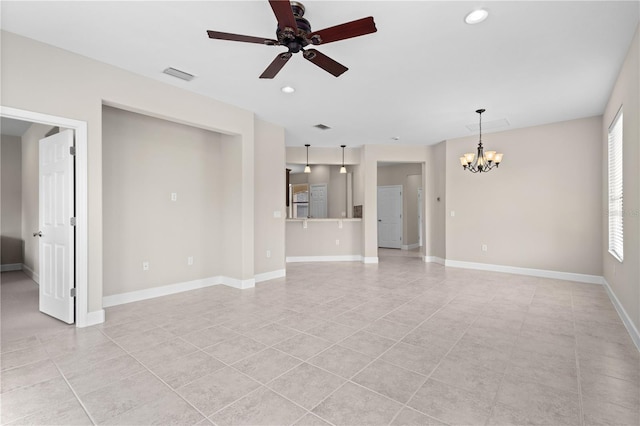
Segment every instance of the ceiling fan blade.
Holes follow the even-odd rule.
[[[278,55],[259,77],[261,78],[270,79],[274,78],[277,74],[292,56],[292,53],[286,52]]]
[[[326,71],[337,77],[344,73],[348,68],[339,63],[318,51],[314,49],[308,49],[303,52],[303,56],[308,60]]]
[[[373,17],[367,17],[317,31],[308,34],[306,37],[312,44],[316,45],[323,44],[360,36],[376,32],[377,30]]]
[[[207,32],[209,37],[213,39],[217,39],[224,40],[245,42],[262,44],[269,45],[277,45],[280,43],[276,40],[268,39],[257,37],[248,36],[228,33],[208,30]]]
[[[288,27],[293,29],[294,33],[297,33],[297,24],[291,6],[290,1],[286,0],[269,0],[269,2],[278,22],[278,26],[282,29]]]

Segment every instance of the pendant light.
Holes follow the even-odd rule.
[[[477,150],[477,159],[475,154],[471,153],[466,153],[459,159],[464,170],[468,170],[473,173],[481,173],[490,171],[494,168],[498,167],[503,157],[503,153],[496,153],[496,151],[490,151],[484,152],[482,141],[482,120],[481,116],[485,111],[485,109],[479,109],[475,111],[479,114],[479,142]]]
[[[304,173],[311,173],[311,170],[309,164],[308,156],[308,152],[310,145],[311,144],[305,144],[306,150],[306,156],[307,158],[306,165],[304,169]]]
[[[346,174],[347,172],[347,171],[344,164],[344,152],[346,145],[341,145],[342,151],[342,165],[340,169],[340,173],[342,174]]]

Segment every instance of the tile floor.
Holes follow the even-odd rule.
[[[527,424],[550,425],[638,425],[640,418],[640,358],[602,286],[496,273],[447,268],[395,252],[381,251],[381,264],[339,263],[287,264],[287,278],[258,284],[254,290],[238,290],[219,286],[107,309],[107,323],[86,329],[49,330],[2,343],[2,424],[65,424],[368,425],[490,425]]]

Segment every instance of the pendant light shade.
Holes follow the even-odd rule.
[[[308,154],[310,144],[305,144],[306,150],[306,165],[304,169],[304,173],[311,173],[311,170],[309,165]]]
[[[347,171],[344,164],[344,152],[346,145],[341,145],[342,151],[342,165],[340,169],[340,173],[342,174],[346,174],[347,172]]]
[[[498,167],[504,155],[495,151],[488,151],[484,152],[482,141],[482,118],[481,116],[485,109],[479,109],[475,112],[479,114],[479,142],[477,150],[477,158],[475,153],[466,153],[459,159],[464,170],[467,170],[473,173],[480,173],[487,172]]]

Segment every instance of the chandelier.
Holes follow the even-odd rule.
[[[477,150],[477,158],[475,153],[466,153],[461,157],[459,158],[464,170],[468,170],[473,173],[480,173],[487,172],[498,166],[502,160],[504,154],[491,151],[484,152],[482,141],[482,114],[486,109],[479,109],[475,112],[479,114],[479,142]]]

